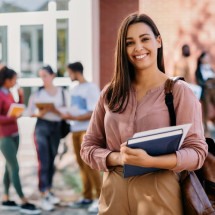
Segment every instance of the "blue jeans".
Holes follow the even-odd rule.
[[[48,190],[52,187],[52,181],[55,170],[54,165],[54,160],[57,153],[60,140],[60,122],[56,122],[40,119],[38,119],[36,124],[35,131],[35,142],[38,159],[39,165],[38,173],[39,181],[39,189],[42,193]]]

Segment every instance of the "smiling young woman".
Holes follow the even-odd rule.
[[[155,36],[149,26],[143,23],[138,23],[130,26],[127,33],[126,42],[126,47],[128,58],[131,64],[133,64],[136,70],[143,71],[150,68],[153,71],[157,71],[157,51],[161,46],[161,37],[159,36]]]
[[[104,88],[101,94],[82,144],[81,153],[82,159],[94,169],[105,171],[103,178],[103,184],[99,206],[99,215],[110,215],[114,214],[127,215],[154,215],[158,214],[163,215],[183,215],[181,195],[177,172],[184,170],[194,170],[201,167],[207,154],[207,146],[205,142],[203,129],[201,121],[201,105],[185,82],[179,81],[174,85],[173,93],[177,124],[193,123],[180,149],[174,153],[160,156],[152,156],[142,149],[131,149],[126,146],[125,142],[137,132],[170,126],[170,122],[169,113],[165,101],[164,85],[168,77],[165,73],[163,55],[163,48],[161,35],[151,18],[144,14],[139,14],[135,13],[130,15],[124,19],[119,29],[115,58],[115,69],[113,78],[110,84]],[[163,170],[143,175],[127,178],[123,178],[123,164],[137,165],[136,166],[159,168]]]

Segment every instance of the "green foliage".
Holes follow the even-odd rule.
[[[74,189],[75,192],[80,193],[82,191],[82,187],[80,175],[78,171],[74,172],[73,172],[70,170],[65,169],[62,173],[63,177],[62,177],[66,185],[67,185],[73,189]]]

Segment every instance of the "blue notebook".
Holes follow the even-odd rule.
[[[141,137],[132,138],[128,140],[127,145],[128,147],[133,148],[139,148],[143,149],[150,155],[155,156],[174,153],[178,150],[183,133],[183,129],[179,129],[177,130],[173,130],[171,131],[154,134]],[[161,169],[155,168],[151,168],[135,166],[126,164],[125,166],[124,164],[124,178],[126,178],[132,176],[142,175],[148,173],[160,170]]]

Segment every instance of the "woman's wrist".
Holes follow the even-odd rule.
[[[108,156],[106,162],[107,162],[107,166],[120,166],[124,165],[122,163],[120,152],[111,152]]]
[[[143,165],[141,166],[152,168],[150,167],[155,167],[157,162],[158,162],[157,157],[152,156],[148,155],[147,158],[148,159],[145,159],[142,161]]]
[[[147,167],[152,167],[164,169],[173,169],[177,164],[177,158],[175,153],[173,153],[173,154],[157,156],[150,156],[149,163],[148,162],[149,166]]]

